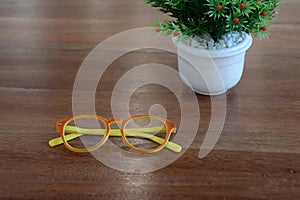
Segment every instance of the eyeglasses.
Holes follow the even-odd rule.
[[[121,137],[127,146],[132,149],[140,152],[149,153],[157,152],[165,147],[172,151],[179,153],[183,148],[179,145],[170,141],[169,140],[172,133],[176,133],[176,123],[167,119],[164,119],[157,116],[143,115],[134,116],[126,120],[118,119],[106,119],[102,117],[93,115],[80,115],[82,116],[70,117],[56,122],[56,128],[57,132],[60,132],[60,137],[49,140],[49,146],[52,147],[63,144],[70,150],[76,152],[88,152],[93,151],[101,147],[107,140],[110,136],[117,137]],[[112,129],[111,125],[115,123],[120,124],[120,128]]]

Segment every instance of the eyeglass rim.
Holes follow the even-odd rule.
[[[106,142],[109,137],[109,133],[111,129],[110,124],[114,122],[119,122],[122,124],[120,129],[123,141],[125,142],[128,147],[136,151],[146,153],[153,153],[158,151],[164,148],[168,142],[170,138],[171,133],[175,128],[176,130],[176,124],[175,122],[158,116],[150,115],[136,115],[124,120],[120,119],[113,119],[115,118],[107,119],[106,118],[96,115],[92,115],[86,114],[88,115],[82,115],[74,116],[66,118],[67,119],[60,120],[56,123],[56,127],[60,132],[61,137],[65,146],[70,150],[74,152],[80,152],[78,153],[85,152],[90,152],[95,150],[101,147]],[[161,121],[165,124],[166,128],[166,132],[167,134],[165,138],[164,143],[161,144],[157,147],[153,149],[141,149],[134,146],[128,141],[126,135],[125,137],[124,129],[125,125],[131,120],[136,118],[140,118],[141,117],[148,117],[155,118]],[[65,136],[64,131],[66,126],[69,122],[79,118],[96,118],[101,121],[104,122],[106,130],[105,136],[102,138],[100,142],[93,146],[85,149],[81,149],[73,147],[69,144],[65,138]],[[173,123],[173,127],[171,126]]]
[[[169,140],[170,138],[171,133],[171,129],[169,127],[170,122],[172,123],[170,120],[166,119],[164,119],[158,116],[146,115],[135,115],[137,116],[133,116],[130,118],[125,120],[122,124],[121,128],[120,128],[123,139],[127,146],[134,150],[139,151],[137,152],[149,153],[153,153],[158,151],[164,148]],[[160,144],[160,145],[153,149],[141,149],[136,147],[129,142],[124,132],[124,129],[126,125],[130,120],[138,118],[142,118],[140,117],[149,117],[157,119],[164,123],[164,124],[166,127],[166,133],[167,133],[165,138],[164,139],[164,143]]]

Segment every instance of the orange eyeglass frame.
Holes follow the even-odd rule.
[[[179,152],[183,149],[179,145],[169,141],[172,132],[173,134],[177,129],[176,122],[156,116],[144,115],[137,115],[132,117],[125,120],[119,119],[107,119],[100,116],[94,115],[82,115],[74,117],[69,117],[65,119],[57,121],[56,124],[56,129],[60,134],[61,138],[56,138],[49,141],[49,145],[52,147],[63,143],[69,150],[76,152],[88,152],[93,151],[99,148],[106,142],[110,135],[111,131],[120,131],[112,136],[121,136],[126,145],[132,149],[139,152],[148,153],[153,153],[159,151],[165,147],[175,152]],[[78,133],[76,137],[66,138],[64,132],[66,129],[66,125],[73,120],[79,119],[80,118],[96,118],[105,124],[106,131],[105,135],[99,143],[91,147],[84,149],[78,149],[71,146],[67,141],[71,140],[80,136]],[[141,118],[148,118],[146,117],[153,118],[159,120],[164,123],[165,128],[166,136],[165,138],[161,138],[156,136],[145,133],[139,133],[145,135],[147,139],[150,139],[160,144],[159,146],[153,149],[141,149],[134,146],[128,141],[124,132],[124,128],[129,121],[134,119]],[[114,123],[121,123],[121,128],[116,130],[117,129],[111,129],[110,125]],[[143,132],[143,128],[140,129],[140,131]]]

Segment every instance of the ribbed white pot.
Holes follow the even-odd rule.
[[[252,37],[249,35],[247,35],[242,42],[237,45],[233,47],[229,48],[214,50],[206,50],[192,47],[187,45],[183,42],[174,37],[173,41],[177,48],[178,60],[178,67],[180,76],[184,83],[189,86],[197,93],[208,95],[217,95],[225,93],[228,90],[236,85],[241,79],[244,67],[244,61],[246,52],[252,44]]]

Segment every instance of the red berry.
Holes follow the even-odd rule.
[[[266,15],[267,17],[267,13],[266,12],[262,12],[261,15],[265,17]]]
[[[256,0],[256,2],[259,2],[261,0]]]
[[[240,3],[240,8],[243,9],[246,7],[244,3],[242,3],[241,5]]]
[[[267,30],[267,26],[266,28],[265,26],[260,29],[265,32]]]
[[[219,11],[222,10],[223,6],[222,8],[222,5],[218,5],[217,7],[217,11],[218,9]]]
[[[179,32],[176,31],[172,34],[176,37],[180,35]]]
[[[237,23],[235,24],[239,23],[239,18],[235,18],[233,21],[235,22],[233,23]]]
[[[155,30],[157,33],[161,32],[161,30],[162,29],[158,28]]]

